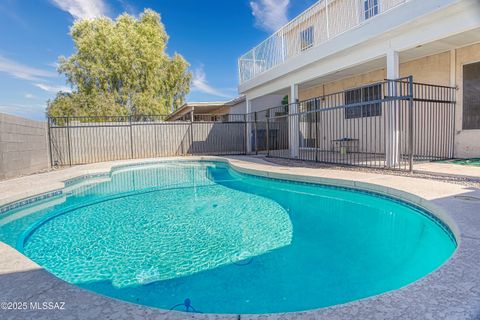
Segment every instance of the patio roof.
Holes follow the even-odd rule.
[[[196,114],[204,114],[223,115],[229,113],[229,108],[241,102],[245,101],[245,96],[242,95],[230,100],[224,101],[202,102],[188,102],[183,105],[179,108],[167,116],[166,121],[174,121],[179,119],[193,111],[195,115]]]

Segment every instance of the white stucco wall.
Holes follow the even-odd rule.
[[[230,107],[229,114],[245,114],[246,112],[246,101],[242,101],[242,102],[236,104]]]
[[[281,106],[282,99],[284,98],[284,95],[277,95],[271,94],[273,95],[268,95],[257,98],[252,100],[252,107],[251,112],[256,112],[263,111],[270,108],[275,107]]]

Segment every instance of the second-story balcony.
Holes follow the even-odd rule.
[[[282,64],[286,61],[324,43],[337,36],[350,30],[379,15],[405,3],[411,0],[320,0],[247,53],[240,57],[238,62],[240,82],[242,84],[271,69]]]

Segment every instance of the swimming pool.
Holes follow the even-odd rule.
[[[165,309],[185,310],[184,301],[192,303],[190,310],[211,313],[265,313],[307,310],[348,302],[402,287],[436,269],[452,254],[456,246],[453,236],[441,222],[418,208],[378,195],[339,188],[269,179],[242,174],[219,162],[169,162],[146,166],[117,168],[111,175],[69,182],[64,193],[27,208],[15,209],[3,214],[0,223],[0,240],[12,245],[61,279],[98,293],[132,302]]]

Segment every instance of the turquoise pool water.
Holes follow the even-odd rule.
[[[433,271],[451,256],[456,246],[454,239],[442,224],[415,207],[373,194],[338,188],[268,179],[238,173],[225,164],[218,162],[171,162],[117,169],[110,176],[82,181],[66,190],[66,194],[20,209],[13,210],[0,216],[0,240],[13,246],[63,280],[98,293],[123,300],[165,309],[186,310],[184,302],[188,298],[194,311],[208,313],[270,313],[308,310],[352,301],[402,287]]]

